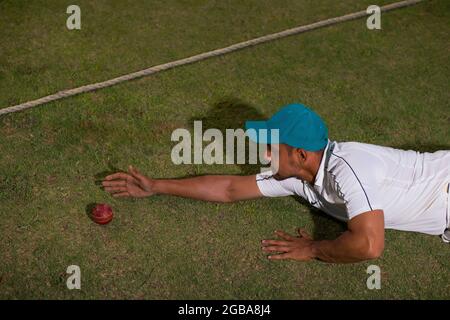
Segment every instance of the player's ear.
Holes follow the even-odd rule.
[[[301,162],[302,162],[306,161],[307,157],[307,153],[304,149],[300,148],[294,148],[295,155],[296,155]]]

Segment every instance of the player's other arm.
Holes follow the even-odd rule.
[[[382,210],[373,210],[361,214],[355,217],[348,222],[348,230],[335,240],[329,241],[317,241],[312,243],[312,251],[313,257],[323,261],[330,262],[350,263],[374,259],[380,257],[384,249],[384,214]]]
[[[345,166],[346,174],[342,173],[338,178],[339,180],[340,190],[344,196],[347,212],[350,219],[347,224],[348,230],[335,240],[331,241],[325,241],[313,242],[312,248],[313,256],[323,261],[336,262],[355,262],[368,260],[378,258],[382,253],[384,249],[384,214],[380,197],[376,184],[377,178],[374,171],[366,170],[361,162],[353,161],[353,170],[349,164]],[[366,211],[361,210],[362,207],[367,207]],[[378,208],[376,211],[372,208]]]
[[[107,176],[102,183],[104,190],[110,193],[115,197],[145,197],[157,194],[166,194],[208,201],[219,202],[231,202],[262,197],[256,182],[255,175],[247,176],[221,175],[210,175],[181,179],[152,179],[141,174],[135,168],[130,167],[128,173],[122,172],[117,173]]]
[[[350,263],[363,261],[378,258],[382,253],[384,249],[384,215],[383,210],[374,210],[362,213],[351,219],[348,223],[348,230],[334,240],[315,241],[303,230],[299,230],[299,237],[294,237],[289,235],[280,230],[275,233],[284,240],[263,240],[262,245],[264,251],[272,253],[276,252],[278,253],[268,257],[273,260],[282,259],[292,259],[302,261],[307,261],[313,259],[318,259],[325,262],[340,263]]]

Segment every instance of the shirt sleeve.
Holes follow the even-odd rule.
[[[371,173],[363,173],[353,168],[347,168],[345,174],[340,176],[337,181],[339,195],[344,201],[349,220],[364,212],[383,209],[379,196],[376,180],[371,178]]]
[[[296,178],[290,178],[282,180],[277,180],[273,178],[272,174],[270,171],[262,173],[256,175],[256,181],[259,189],[262,194],[266,197],[280,197],[289,196],[297,194],[305,198],[305,196],[302,191],[302,181]]]

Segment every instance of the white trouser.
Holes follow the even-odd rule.
[[[446,214],[447,222],[447,229],[441,237],[444,242],[449,243],[450,243],[450,183],[449,183],[444,187],[446,187],[447,197],[447,216]]]
[[[448,183],[446,187],[447,187],[447,218],[447,228],[450,229],[450,183]]]

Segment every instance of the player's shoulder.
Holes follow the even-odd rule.
[[[378,161],[382,158],[383,153],[385,152],[384,147],[372,144],[365,143],[352,141],[348,142],[338,142],[336,141],[332,150],[331,151],[330,160],[336,164],[342,164],[346,162],[350,161],[356,164],[367,164],[371,162]]]
[[[386,152],[385,147],[366,143],[352,141],[346,142],[338,142],[336,141],[333,148],[330,153],[327,169],[328,171],[336,176],[341,176],[356,175],[365,177],[369,179],[373,177],[382,175],[386,167],[383,157]]]

